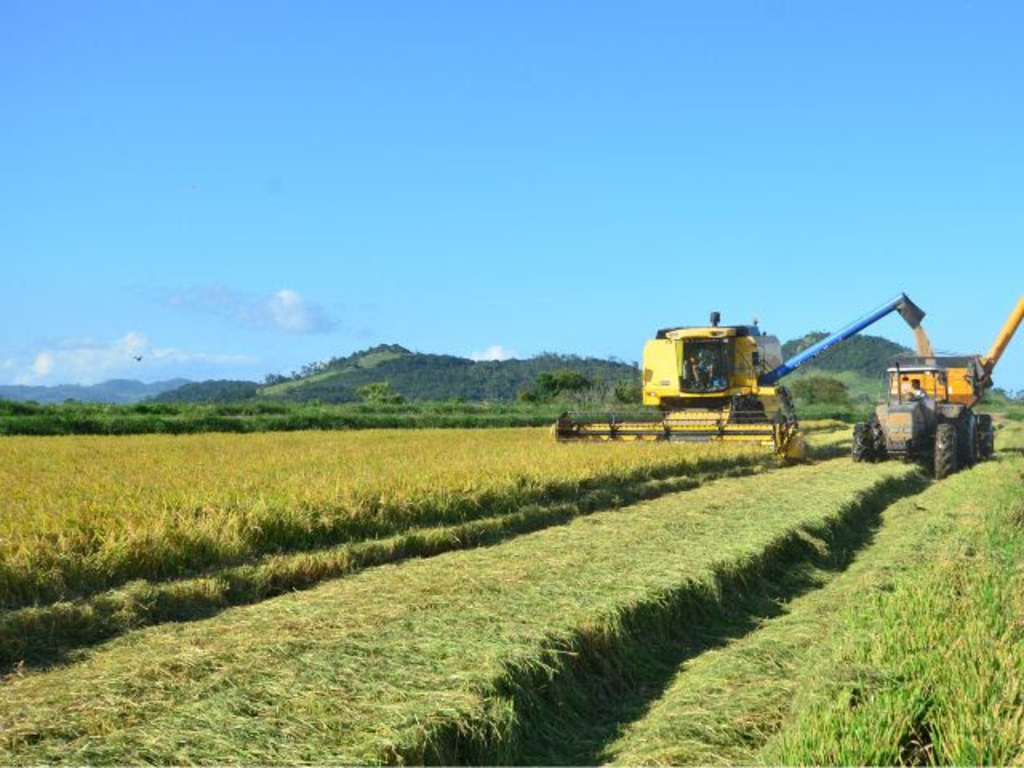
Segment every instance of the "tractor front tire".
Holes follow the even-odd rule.
[[[874,461],[885,461],[888,457],[887,444],[885,432],[877,417],[873,417],[869,425],[873,447]]]
[[[994,432],[991,414],[981,414],[977,416],[978,421],[979,443],[979,457],[983,460],[990,458],[994,452]]]
[[[854,462],[869,462],[874,460],[874,439],[870,423],[855,423],[853,434],[851,456]]]
[[[944,479],[955,472],[957,468],[957,432],[955,426],[950,423],[940,423],[936,429],[934,451],[934,475],[937,480]]]
[[[977,462],[979,453],[977,439],[977,430],[975,418],[970,411],[964,411],[956,421],[956,434],[958,456],[957,460],[959,468],[969,468]]]

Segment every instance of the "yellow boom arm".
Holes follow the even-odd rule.
[[[987,374],[991,373],[1020,324],[1024,318],[1024,296],[1021,296],[1000,332],[997,336],[987,356],[982,358],[981,362]]]

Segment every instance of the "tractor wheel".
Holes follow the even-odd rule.
[[[957,434],[954,425],[950,423],[941,423],[936,427],[934,453],[934,474],[936,479],[944,479],[957,470]]]
[[[869,423],[858,423],[854,426],[851,455],[854,462],[874,461],[874,441]]]
[[[869,424],[873,445],[874,461],[883,461],[887,459],[887,445],[885,432],[876,415]]]
[[[978,423],[979,443],[979,459],[984,460],[990,458],[994,452],[994,433],[992,421],[992,417],[987,414],[981,414],[977,416]]]
[[[978,456],[978,446],[976,440],[976,431],[975,420],[971,411],[966,411],[955,421],[957,449],[957,460],[959,468],[969,468],[976,463]]]

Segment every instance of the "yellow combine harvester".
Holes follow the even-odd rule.
[[[899,312],[912,328],[917,329],[925,313],[903,294],[784,362],[778,337],[764,334],[757,325],[721,326],[719,312],[712,313],[709,326],[660,329],[655,338],[646,342],[643,355],[643,404],[659,409],[641,417],[589,417],[565,412],[552,428],[558,440],[644,440],[756,442],[787,458],[801,458],[805,452],[797,418],[787,390],[775,382],[831,347],[852,336],[893,311]]]

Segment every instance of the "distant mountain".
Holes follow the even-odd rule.
[[[115,379],[93,385],[74,385],[70,384],[49,386],[0,385],[0,399],[19,401],[33,401],[43,404],[52,404],[61,403],[69,399],[85,402],[120,404],[127,404],[139,402],[178,388],[190,382],[186,379],[178,378],[148,384],[135,380]]]
[[[348,356],[306,366],[301,375],[289,377],[268,377],[269,383],[259,387],[252,394],[261,398],[294,401],[319,400],[326,403],[359,402],[358,388],[368,384],[388,381],[392,389],[411,401],[436,401],[458,398],[468,401],[513,401],[520,391],[532,385],[540,373],[566,368],[578,370],[590,379],[610,383],[637,380],[640,374],[633,366],[617,361],[567,355],[545,354],[525,360],[478,361],[451,355],[417,353],[393,344],[376,346]],[[251,382],[201,382],[153,398],[162,401],[208,401],[219,388],[222,393],[221,401],[248,397],[245,386],[254,387]]]

